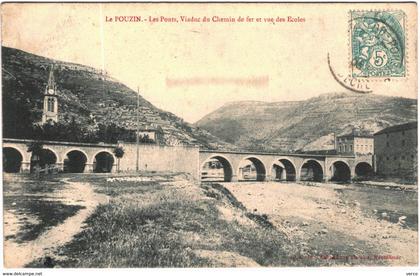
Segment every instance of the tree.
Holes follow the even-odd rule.
[[[125,152],[123,148],[124,147],[118,146],[114,148],[114,155],[116,156],[117,160],[117,171],[119,174],[120,168],[120,160],[124,155]]]
[[[155,139],[154,141],[152,138],[150,138],[148,134],[144,134],[140,139],[140,143],[151,144],[155,143]]]
[[[107,143],[117,143],[120,138],[124,133],[125,129],[117,126],[114,122],[109,124],[99,124],[97,134],[99,141]]]
[[[44,162],[43,154],[44,152],[43,145],[42,143],[38,141],[35,141],[30,143],[29,142],[27,152],[32,152],[32,155],[31,162],[34,161],[41,167],[45,165]],[[31,164],[31,173],[32,171],[32,166]]]
[[[33,98],[35,93],[31,93],[28,91],[35,91],[29,89],[21,82],[14,78],[3,78],[2,88],[3,126],[3,137],[26,139],[31,137],[32,122],[33,122],[38,114],[34,110],[36,105],[35,104],[36,100]]]
[[[32,154],[40,156],[42,154],[43,148],[43,144],[39,141],[35,141],[30,143],[29,142],[27,152],[32,152]]]

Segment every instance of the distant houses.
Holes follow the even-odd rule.
[[[350,133],[342,135],[336,137],[334,149],[326,150],[320,150],[304,151],[304,153],[334,155],[348,155],[372,157],[374,171],[378,177],[389,178],[410,179],[417,178],[417,169],[418,163],[417,150],[417,122],[410,122],[402,124],[391,126],[383,129],[372,135],[372,134],[358,130],[354,130]]]
[[[344,154],[365,155],[372,155],[374,152],[374,138],[372,134],[361,132],[362,131],[353,130],[352,133],[344,135],[338,136],[336,138],[336,149],[338,154]]]
[[[161,127],[157,126],[146,126],[144,127],[139,129],[138,133],[139,137],[139,141],[143,143],[147,143],[162,144],[164,133]]]
[[[410,178],[417,178],[417,122],[411,122],[405,124],[397,125],[386,128],[374,134],[374,144],[376,175],[387,177]]]
[[[336,138],[336,153],[342,155],[372,155],[375,173],[378,177],[411,179],[417,177],[417,122],[410,122],[408,123],[391,126],[381,130],[373,135],[354,130],[349,134],[338,136]]]
[[[354,129],[349,133],[337,136],[334,139],[334,146],[332,149],[303,151],[304,153],[334,155],[334,154],[345,155],[374,155],[374,136],[370,132]]]

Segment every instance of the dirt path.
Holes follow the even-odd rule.
[[[14,240],[4,240],[4,261],[5,267],[13,268],[21,267],[34,260],[44,256],[54,256],[54,250],[60,246],[70,241],[74,235],[80,232],[86,219],[95,209],[98,204],[106,202],[108,197],[95,193],[92,186],[88,183],[70,182],[65,178],[66,187],[55,194],[63,204],[67,204],[84,206],[84,208],[79,210],[75,215],[67,218],[60,224],[51,228],[44,232],[34,240],[19,243]],[[19,220],[18,215],[11,211],[5,210],[5,225],[4,230],[5,236],[15,234],[19,229],[18,224]]]
[[[248,210],[263,214],[267,214],[270,220],[278,228],[285,232],[290,238],[300,242],[302,247],[309,247],[323,255],[355,255],[376,258],[375,256],[383,257],[382,262],[391,265],[418,265],[418,232],[414,230],[405,228],[398,224],[368,216],[362,210],[359,202],[343,200],[337,191],[346,187],[331,184],[314,187],[296,184],[264,183],[260,184],[250,183],[230,183],[224,185],[246,206]]]

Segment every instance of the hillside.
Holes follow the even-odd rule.
[[[389,97],[371,94],[363,95],[352,93],[329,93],[303,101],[270,103],[262,102],[235,102],[227,104],[204,117],[195,124],[200,127],[207,130],[227,142],[232,143],[242,148],[253,150],[284,151],[333,149],[334,133],[338,135],[350,133],[353,128],[364,130],[373,133],[388,126],[417,120],[417,100],[395,97]]]
[[[30,127],[41,120],[44,88],[47,82],[50,66],[54,63],[54,73],[58,88],[59,104],[59,122],[65,124],[73,123],[82,126],[84,131],[95,131],[99,125],[115,124],[120,129],[133,131],[136,126],[136,109],[137,93],[126,86],[100,70],[82,65],[54,60],[31,54],[17,49],[2,47],[3,135],[10,138],[34,138]],[[167,145],[198,145],[204,148],[215,149],[234,149],[233,145],[223,142],[206,131],[192,126],[173,114],[159,109],[140,96],[140,117],[141,127],[147,127],[162,128],[164,134],[162,142]]]

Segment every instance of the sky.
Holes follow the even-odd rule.
[[[42,56],[104,69],[112,76],[133,89],[139,88],[141,95],[157,107],[172,112],[192,123],[229,102],[249,100],[274,102],[279,101],[302,100],[324,93],[347,91],[332,77],[327,61],[327,55],[330,55],[332,67],[337,74],[344,76],[350,72],[349,10],[358,8],[358,4],[264,4],[96,4],[2,4],[2,45],[19,49]],[[393,96],[417,98],[417,65],[415,48],[416,20],[416,10],[413,4],[399,4],[398,8],[403,9],[407,15],[406,27],[407,41],[407,77],[385,82],[380,79],[369,83],[374,93]],[[120,16],[136,16],[148,21],[134,22],[114,22]],[[181,22],[180,16],[200,18],[207,17],[211,22]],[[362,9],[381,8],[396,8],[389,4],[369,4]],[[285,18],[285,22],[266,22],[264,18]],[[288,16],[300,18],[300,22],[287,22]],[[235,22],[221,22],[218,18],[235,18]],[[151,23],[149,18],[156,18],[158,22]],[[179,22],[170,22],[169,18],[175,18]],[[253,22],[246,21],[246,17],[253,18]],[[238,22],[239,17],[243,18],[244,22]],[[257,18],[261,18],[261,22],[256,22]]]

